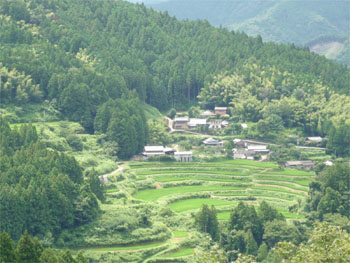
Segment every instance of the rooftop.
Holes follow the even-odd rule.
[[[189,120],[190,119],[186,116],[187,117],[177,117],[173,120],[176,122],[188,122]]]
[[[265,145],[248,145],[247,149],[250,150],[266,150],[267,148],[267,146]]]
[[[208,138],[204,140],[203,143],[208,144],[215,143],[219,143],[219,141],[213,138]]]
[[[145,152],[162,152],[164,151],[164,147],[162,146],[145,146],[144,149]]]
[[[215,107],[215,110],[227,110],[227,107]]]
[[[188,123],[189,126],[206,125],[207,123],[206,119],[191,118],[189,122]]]

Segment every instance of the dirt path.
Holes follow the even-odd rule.
[[[257,183],[253,183],[254,186],[263,187],[269,187],[273,188],[282,189],[290,192],[302,194],[307,196],[308,193],[305,191],[298,190],[283,186],[275,185],[261,184]]]
[[[107,184],[109,182],[108,177],[115,174],[119,172],[123,172],[124,170],[124,168],[120,166],[121,167],[119,167],[115,170],[107,174],[106,174],[99,176],[100,179],[103,184]]]

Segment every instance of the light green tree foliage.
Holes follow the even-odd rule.
[[[15,262],[16,260],[15,245],[13,241],[10,237],[6,232],[3,232],[0,236],[0,252],[1,250],[0,257],[0,262]]]
[[[150,120],[147,121],[149,138],[148,139],[148,144],[151,145],[167,145],[170,141],[169,135],[166,129],[166,125],[158,121],[150,119]]]
[[[212,107],[216,105],[232,106],[232,115],[237,116],[243,121],[249,121],[258,122],[256,136],[266,137],[272,134],[276,135],[280,131],[285,127],[291,128],[296,127],[303,129],[305,133],[310,134],[330,135],[332,131],[330,127],[334,126],[333,136],[335,138],[328,147],[332,149],[340,145],[338,151],[341,156],[349,153],[341,146],[344,139],[339,142],[339,138],[348,138],[350,136],[342,127],[349,124],[350,107],[348,102],[349,96],[336,93],[318,78],[310,79],[305,76],[293,74],[289,72],[280,70],[275,67],[262,66],[255,62],[251,61],[232,72],[218,75],[205,85],[198,97],[201,105],[205,107]],[[350,138],[344,141],[350,143]]]
[[[39,89],[39,85],[34,84],[30,76],[26,75],[21,72],[19,72],[15,69],[10,70],[5,67],[0,62],[0,95],[2,103],[9,102],[20,104],[26,103],[30,101],[39,101],[43,95],[41,90]]]
[[[334,226],[324,223],[317,224],[308,242],[297,247],[291,243],[286,242],[282,242],[277,245],[276,251],[283,259],[285,263],[341,263],[350,262],[350,235],[346,231]]]
[[[258,250],[257,257],[257,261],[261,262],[261,261],[265,260],[265,259],[267,256],[269,251],[268,248],[267,244],[264,241],[259,248]]]

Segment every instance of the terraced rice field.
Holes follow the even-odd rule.
[[[308,192],[308,186],[314,176],[314,172],[303,171],[290,169],[280,170],[276,164],[268,162],[259,162],[244,160],[232,160],[230,161],[213,162],[171,163],[143,162],[133,162],[128,165],[137,177],[139,182],[147,181],[154,184],[155,188],[138,191],[133,197],[136,199],[146,201],[168,201],[168,206],[175,212],[181,213],[198,209],[205,203],[209,205],[214,205],[220,210],[225,210],[218,214],[219,219],[228,219],[229,211],[233,207],[241,200],[257,205],[264,200],[272,204],[277,208],[288,218],[300,218],[300,216],[289,212],[288,207],[295,204],[306,197]],[[211,198],[196,197],[192,195],[204,193]]]

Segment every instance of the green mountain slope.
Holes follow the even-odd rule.
[[[69,120],[80,122],[88,132],[100,132],[107,133],[110,139],[123,138],[118,141],[119,145],[126,145],[138,137],[143,143],[135,145],[125,156],[129,156],[141,149],[148,131],[144,130],[145,118],[137,100],[145,102],[164,111],[172,107],[185,108],[196,100],[201,90],[210,83],[213,77],[223,72],[232,72],[249,62],[266,67],[274,67],[280,72],[287,72],[298,79],[307,81],[312,80],[319,81],[335,93],[348,94],[349,69],[311,53],[306,48],[270,43],[263,43],[261,37],[253,38],[243,33],[230,32],[226,29],[213,27],[206,22],[179,21],[165,13],[156,12],[141,5],[136,5],[121,1],[87,1],[79,0],[69,1],[19,0],[13,1],[1,0],[0,10],[1,52],[2,72],[5,72],[0,92],[4,103],[22,106],[32,102],[41,103],[47,100]],[[289,90],[287,95],[298,87],[276,80],[274,85],[283,85],[278,90],[277,98],[283,95],[283,89]],[[129,129],[130,115],[143,122],[142,127],[133,127]],[[106,105],[119,104],[112,110]],[[118,127],[129,127],[122,132]]]
[[[340,37],[339,42],[343,45],[344,39],[349,38],[350,2],[346,1],[332,1],[328,0],[306,1],[297,1],[283,0],[265,1],[261,0],[255,1],[235,1],[223,0],[217,1],[211,0],[207,1],[193,0],[170,0],[162,3],[147,2],[145,3],[156,9],[163,11],[167,10],[169,14],[174,15],[180,19],[188,19],[192,20],[201,19],[206,19],[215,26],[221,25],[230,29],[238,31],[243,31],[252,36],[261,35],[265,41],[272,41],[286,43],[294,43],[298,45],[305,45],[312,41],[323,37],[323,42],[329,43],[329,39],[335,36]],[[339,49],[336,56],[329,56],[329,58],[340,60],[344,56],[339,56],[343,49]],[[320,51],[322,55],[327,55],[327,51]],[[328,48],[332,51],[332,46]]]

